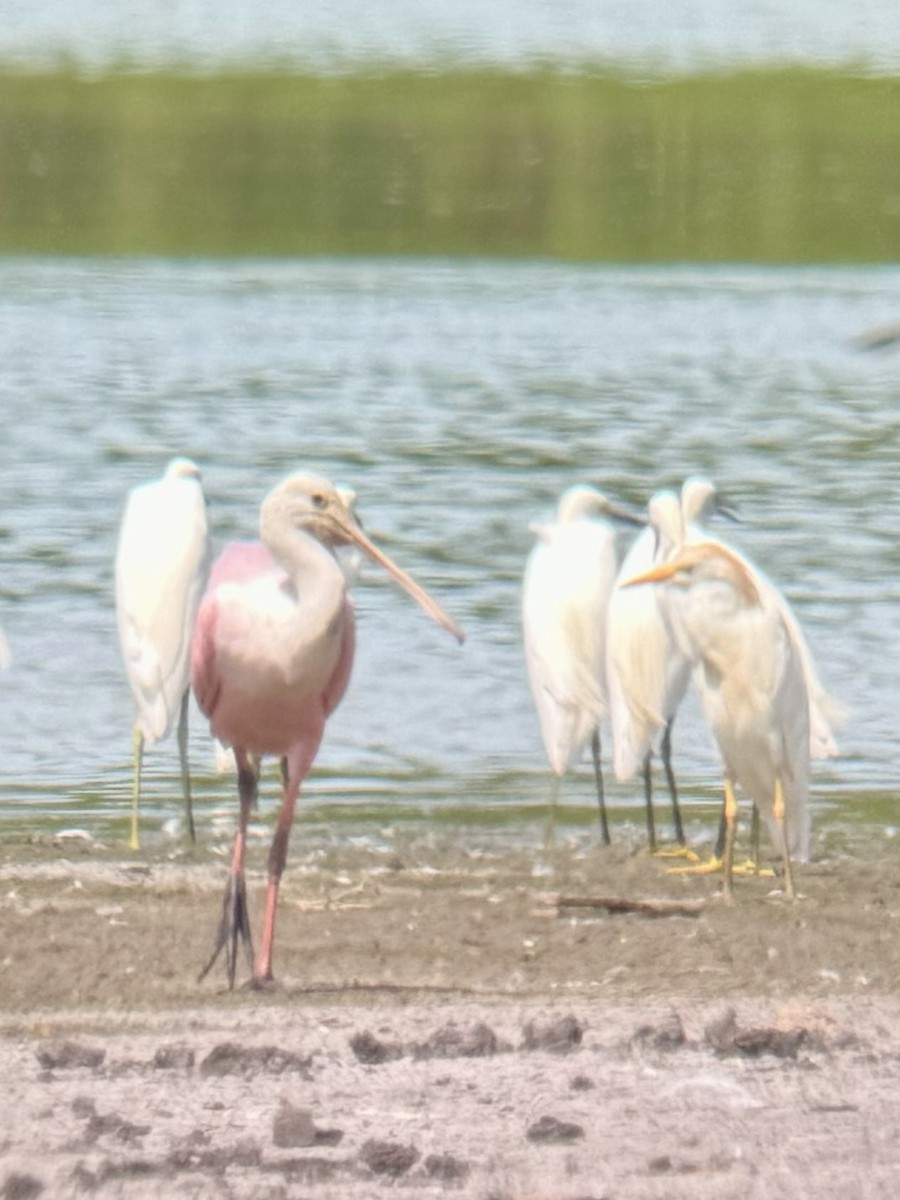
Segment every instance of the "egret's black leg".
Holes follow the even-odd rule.
[[[666,726],[661,745],[661,756],[671,799],[675,839],[681,847],[686,845],[679,803],[677,787],[671,761],[671,737],[674,718],[670,719]]]
[[[656,843],[655,820],[653,808],[653,794],[651,769],[652,761],[652,752],[648,751],[644,759],[643,770],[647,832],[648,838],[648,846],[651,853],[655,853],[657,847]]]
[[[192,844],[196,844],[196,834],[193,814],[190,772],[188,760],[188,712],[190,691],[186,691],[182,700],[177,731],[181,778],[189,836]]]
[[[605,800],[601,761],[601,752],[599,731],[595,729],[591,743],[593,762],[597,789],[599,818],[602,843],[609,846],[611,840],[609,831]]]

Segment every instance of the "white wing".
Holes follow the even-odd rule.
[[[707,479],[695,477],[685,481],[682,490],[682,510],[688,541],[705,540],[722,543],[743,562],[761,590],[771,597],[778,610],[803,671],[809,703],[810,753],[814,759],[834,757],[839,753],[834,731],[846,716],[842,706],[827,693],[819,678],[812,655],[798,621],[782,593],[763,571],[733,547],[709,535],[698,523],[711,511],[716,495],[715,486]]]
[[[677,643],[665,615],[663,590],[649,587],[621,588],[622,582],[649,569],[660,553],[666,554],[667,546],[657,549],[657,541],[667,533],[664,524],[658,528],[648,527],[636,539],[622,563],[609,604],[607,661],[610,717],[613,733],[615,775],[621,781],[629,780],[642,765],[648,751],[656,750],[667,722],[674,716],[690,681],[690,661]],[[651,513],[655,508],[661,517],[661,493],[651,503]],[[677,508],[677,497],[670,497]]]
[[[131,687],[138,705],[140,726],[149,743],[165,737],[177,716],[188,683],[190,645],[196,613],[209,565],[210,549],[204,497],[198,477],[169,470],[160,481],[136,488],[129,497],[121,527],[116,562],[116,603],[121,647]]]
[[[606,712],[605,657],[606,608],[615,572],[614,534],[611,528],[597,521],[579,521],[545,528],[528,561],[523,588],[522,614],[527,668],[548,758],[555,773],[561,774],[578,759]]]

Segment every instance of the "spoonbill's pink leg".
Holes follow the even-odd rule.
[[[282,806],[268,856],[268,879],[262,944],[253,970],[253,982],[255,986],[264,986],[273,980],[272,960],[279,887],[287,857],[288,845],[301,780],[290,768],[286,757],[281,764],[284,789]]]

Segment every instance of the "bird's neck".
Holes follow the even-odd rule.
[[[287,573],[298,604],[302,609],[303,621],[314,625],[317,612],[327,624],[343,605],[346,594],[346,581],[338,563],[330,549],[313,536],[294,526],[287,528],[263,524],[260,530],[263,542]]]

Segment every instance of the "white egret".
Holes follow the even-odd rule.
[[[626,589],[624,582],[663,561],[684,541],[682,513],[677,494],[665,489],[654,494],[648,506],[650,524],[637,536],[620,567],[609,602],[607,633],[607,672],[615,774],[620,783],[631,779],[640,767],[643,773],[649,849],[656,850],[651,768],[653,753],[660,753],[671,796],[675,837],[681,847],[685,844],[676,784],[671,764],[671,732],[675,715],[688,686],[692,668],[688,654],[679,647],[663,614],[657,589]]]
[[[711,535],[700,523],[711,511],[730,512],[721,502],[713,483],[702,477],[692,477],[685,481],[682,490],[682,506],[686,541],[711,541],[724,546],[739,559],[751,575],[757,588],[770,595],[787,627],[803,669],[809,701],[810,733],[810,754],[813,759],[833,758],[839,753],[834,731],[844,718],[843,707],[828,694],[821,681],[805,636],[786,598],[765,572],[732,545]]]
[[[187,751],[190,648],[196,614],[210,563],[210,545],[205,502],[199,468],[187,458],[173,458],[161,479],[134,488],[129,494],[120,529],[115,568],[117,617],[121,647],[128,678],[138,709],[133,731],[133,796],[130,841],[133,850],[138,848],[138,817],[143,749],[166,737],[176,720],[181,774],[190,838],[195,840]]]
[[[828,694],[821,682],[808,644],[797,619],[783,594],[769,577],[754,563],[734,546],[710,534],[701,523],[712,511],[733,513],[720,502],[715,485],[705,477],[695,476],[686,479],[681,490],[686,541],[713,541],[724,546],[738,558],[750,573],[757,588],[769,595],[778,608],[782,618],[790,632],[793,645],[803,668],[809,704],[810,754],[813,759],[832,758],[839,753],[834,731],[844,716],[842,707]],[[726,832],[724,812],[714,855],[705,869],[714,870],[720,865]],[[752,843],[754,864],[758,870],[759,832],[758,824],[759,811],[754,807]],[[805,842],[791,847],[795,858],[805,862],[809,855],[808,834]]]
[[[559,501],[556,522],[531,526],[537,540],[528,558],[523,582],[522,617],[526,665],[548,761],[558,781],[591,744],[602,838],[606,845],[610,841],[600,757],[600,727],[607,714],[607,693],[605,651],[607,607],[616,573],[615,529],[608,518],[638,521],[590,486],[578,485],[566,491]]]
[[[766,822],[783,859],[786,895],[795,897],[791,860],[792,849],[801,855],[809,845],[808,789],[810,754],[810,711],[804,666],[791,629],[770,590],[759,587],[746,563],[719,542],[686,543],[669,561],[627,581],[627,585],[666,584],[670,616],[697,662],[696,680],[706,716],[719,747],[725,770],[725,823],[724,884],[726,896],[731,894],[737,805],[734,788],[736,783],[751,797]]]

